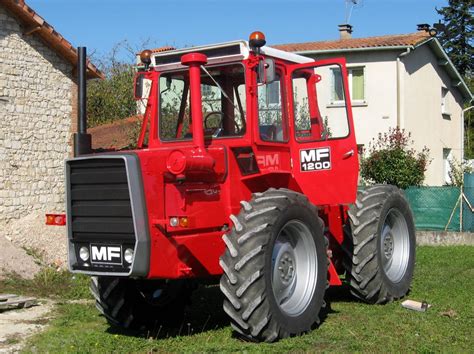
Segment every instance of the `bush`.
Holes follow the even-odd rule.
[[[136,54],[145,48],[154,47],[159,45],[146,38],[136,45],[133,45],[126,40],[122,40],[114,45],[108,54],[102,55],[98,55],[94,52],[90,55],[93,61],[105,75],[105,80],[96,79],[88,81],[87,102],[87,110],[90,128],[99,125],[130,117],[137,114],[137,104],[134,99],[133,88],[133,83],[135,72],[135,66]]]
[[[464,183],[464,173],[473,173],[473,169],[469,163],[465,161],[460,162],[455,158],[451,159],[453,160],[449,160],[449,164],[450,168],[448,172],[450,182],[446,184],[452,186],[462,187]]]
[[[87,100],[87,107],[89,123],[90,127],[92,127],[117,120],[129,117],[136,114],[137,108],[133,95],[133,89],[134,69],[132,65],[121,63],[114,63],[106,71],[106,78],[103,80],[93,80],[88,83]]]
[[[400,188],[405,189],[410,186],[418,186],[422,184],[427,167],[429,163],[429,151],[426,147],[420,152],[416,152],[411,146],[414,142],[410,139],[412,135],[403,129],[395,128],[390,128],[388,133],[379,133],[378,138],[373,140],[369,147],[368,157],[362,158],[361,165],[361,176],[367,181],[373,183],[385,183],[395,185]]]

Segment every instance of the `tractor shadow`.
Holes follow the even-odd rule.
[[[154,339],[159,339],[172,338],[182,336],[191,336],[196,334],[219,329],[229,326],[230,322],[228,317],[222,309],[222,305],[224,298],[218,285],[202,285],[192,293],[191,303],[185,311],[184,320],[178,325],[157,324],[154,328],[146,328],[138,330],[130,330],[112,326],[107,329],[107,333],[121,335]]]
[[[321,315],[322,319],[324,319],[332,314],[337,314],[340,312],[333,309],[331,305],[335,303],[363,303],[354,297],[350,292],[350,285],[344,284],[340,286],[334,286],[327,289],[325,295],[325,300],[327,305],[325,310],[324,308]]]
[[[191,303],[186,310],[184,316],[184,320],[178,325],[170,325],[162,324],[158,325],[154,328],[149,328],[137,330],[130,330],[111,326],[105,332],[113,334],[151,339],[163,339],[184,336],[191,336],[199,333],[203,333],[224,328],[230,326],[230,320],[222,308],[224,298],[218,285],[202,285],[192,294]],[[331,304],[339,302],[361,303],[351,295],[349,286],[343,285],[341,286],[328,288],[326,292],[325,298],[327,306],[320,314],[321,322],[324,322],[327,317],[340,312],[332,309]],[[238,334],[233,333],[233,338],[241,338]]]

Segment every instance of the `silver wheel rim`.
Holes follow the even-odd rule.
[[[312,300],[316,285],[318,270],[317,254],[315,245],[312,234],[308,227],[300,221],[296,220],[291,220],[284,225],[275,241],[272,254],[272,287],[274,296],[277,304],[282,311],[290,316],[297,316],[304,312]]]
[[[399,282],[405,274],[408,266],[410,251],[409,233],[407,223],[404,217],[400,211],[396,209],[390,209],[385,219],[381,233],[381,238],[380,247],[383,269],[389,280],[395,283]]]

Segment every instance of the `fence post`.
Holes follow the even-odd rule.
[[[463,230],[463,195],[464,195],[463,191],[464,185],[462,184],[460,188],[460,222],[459,231],[462,232]],[[464,179],[464,173],[463,175],[463,181]]]

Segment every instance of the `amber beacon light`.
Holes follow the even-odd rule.
[[[265,45],[266,43],[266,41],[264,33],[259,31],[255,31],[251,33],[249,37],[249,43],[250,47],[255,48],[259,48]]]
[[[151,63],[151,59],[152,51],[148,49],[144,49],[140,54],[140,59],[142,63],[146,65],[150,65]]]

